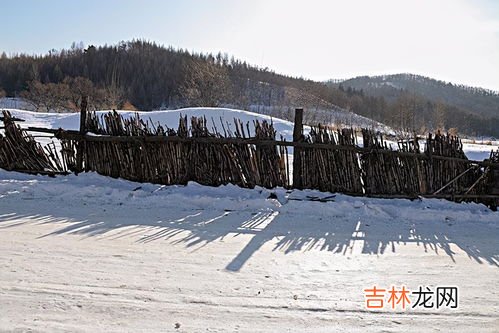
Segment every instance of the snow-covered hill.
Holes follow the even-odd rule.
[[[138,113],[143,120],[150,120],[156,124],[159,123],[168,127],[176,129],[178,127],[180,116],[195,117],[205,116],[208,121],[208,126],[212,126],[211,118],[216,126],[221,132],[221,118],[225,127],[228,121],[229,126],[233,126],[235,118],[239,119],[245,123],[249,122],[251,126],[254,120],[261,120],[272,121],[278,136],[281,135],[288,140],[292,140],[293,128],[293,123],[288,121],[264,115],[242,110],[223,108],[183,108],[185,109],[140,112],[126,111],[117,111],[126,117],[131,117]],[[12,109],[7,109],[16,117],[26,120],[24,123],[20,123],[23,127],[32,126],[78,130],[79,128],[79,113],[43,113]],[[98,116],[104,114],[111,110],[97,111]]]
[[[328,105],[327,108],[323,107],[309,108],[304,113],[304,123],[315,124],[319,123],[332,125],[336,127],[372,128],[376,131],[393,135],[395,135],[395,131],[391,127],[363,116],[354,113],[333,105]],[[272,115],[280,117],[280,118],[292,121],[294,120],[294,109],[289,107],[279,106],[271,106],[251,105],[250,110],[259,114]]]
[[[287,140],[292,142],[293,127],[293,123],[286,120],[271,117],[267,115],[242,110],[223,108],[187,108],[183,109],[158,111],[138,112],[141,118],[165,125],[171,128],[177,128],[180,116],[195,117],[206,116],[209,126],[212,126],[211,118],[220,132],[221,130],[221,122],[223,120],[225,127],[227,122],[233,126],[234,120],[236,118],[250,123],[250,129],[254,120],[263,120],[272,121],[277,132],[277,140],[281,136]],[[79,113],[44,113],[12,109],[8,109],[13,115],[27,121],[18,123],[23,127],[34,126],[38,127],[72,129],[75,130],[79,129]],[[499,141],[487,141],[486,144],[472,143],[468,141],[464,143],[464,150],[469,159],[478,160],[482,160],[488,158],[491,150],[497,150],[499,147]],[[132,116],[137,112],[127,111],[117,111],[126,116]],[[387,140],[387,142],[392,144],[392,148],[397,149],[396,142]],[[110,111],[98,111],[99,116]],[[47,139],[39,138],[40,141],[47,142]],[[358,140],[361,145],[362,141],[360,136]],[[305,127],[306,133],[309,127]],[[383,128],[378,128],[383,132]]]

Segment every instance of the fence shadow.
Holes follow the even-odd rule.
[[[306,203],[306,212],[299,214],[303,207],[290,202],[274,209],[255,211],[245,210],[227,211],[211,209],[195,210],[174,210],[157,206],[151,214],[140,208],[130,210],[118,205],[103,205],[97,209],[90,206],[77,207],[62,207],[55,211],[52,204],[42,205],[38,202],[28,200],[25,204],[4,210],[0,216],[0,229],[14,228],[24,224],[58,224],[57,230],[41,237],[50,237],[67,234],[114,239],[129,238],[138,243],[165,241],[184,246],[195,251],[210,243],[232,237],[247,235],[251,237],[242,250],[227,264],[226,270],[239,271],[252,256],[264,245],[269,243],[274,251],[286,253],[298,251],[328,251],[334,254],[345,255],[355,254],[380,256],[392,252],[397,252],[402,246],[417,245],[417,251],[444,255],[456,263],[454,248],[458,248],[466,253],[470,260],[499,267],[499,228],[494,224],[477,222],[477,215],[464,205],[455,204],[455,209],[449,209],[449,216],[442,220],[433,216],[441,216],[434,212],[440,208],[427,208],[425,203],[400,200],[395,204],[390,200],[381,200],[362,198],[355,207],[345,211],[343,202],[318,203],[314,202]],[[486,212],[481,205],[481,214],[497,217],[497,213]]]

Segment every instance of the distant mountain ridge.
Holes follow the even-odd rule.
[[[424,76],[406,73],[398,74],[374,76],[362,76],[344,80],[332,80],[327,83],[333,86],[342,86],[346,88],[350,87],[356,90],[361,90],[367,95],[379,97],[383,97],[389,101],[392,101],[404,93],[408,93],[415,94],[434,102],[440,102],[457,107],[477,116],[486,117],[499,117],[499,92],[493,90],[459,84],[455,84],[439,80]]]
[[[26,54],[0,55],[0,97],[15,98],[20,97],[29,102],[39,111],[56,110],[61,113],[70,110],[77,111],[82,95],[89,96],[89,109],[127,109],[154,110],[201,106],[224,107],[269,112],[272,116],[292,120],[292,110],[296,107],[306,108],[305,121],[310,124],[334,124],[345,123],[351,125],[371,119],[404,133],[433,131],[440,130],[476,136],[481,135],[499,136],[499,94],[489,90],[458,85],[410,74],[389,75],[374,77],[361,77],[339,81],[322,82],[279,74],[267,68],[261,68],[222,53],[214,54],[193,53],[143,40],[130,40],[111,45],[82,47],[75,44],[70,49],[54,50],[44,55],[35,56]],[[355,117],[356,113],[364,118]]]

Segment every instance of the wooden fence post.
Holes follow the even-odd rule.
[[[86,125],[87,111],[88,97],[86,96],[82,96],[80,114],[80,129],[79,131],[82,136],[86,134]],[[83,171],[83,163],[84,147],[85,143],[84,139],[81,139],[78,143],[77,147],[77,151],[76,162],[77,162],[76,169],[76,174]]]
[[[294,147],[293,160],[293,182],[292,187],[298,189],[302,189],[303,187],[301,171],[301,148],[297,147]],[[301,142],[303,133],[303,108],[296,108],[295,111],[294,127],[293,136],[293,142]]]

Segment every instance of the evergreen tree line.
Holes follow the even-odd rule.
[[[484,118],[443,102],[433,102],[420,96],[403,91],[393,98],[382,96],[369,96],[362,90],[277,74],[267,68],[260,68],[224,54],[210,54],[194,53],[141,40],[135,40],[112,45],[82,47],[76,43],[69,49],[59,51],[53,50],[47,54],[37,56],[22,54],[7,56],[4,52],[0,57],[0,96],[22,96],[29,100],[40,110],[76,110],[79,106],[79,100],[82,94],[89,95],[93,109],[108,109],[112,108],[148,110],[194,106],[230,106],[247,109],[254,105],[269,106],[301,106],[312,109],[333,109],[338,107],[373,119],[401,130],[421,132],[429,130],[454,128],[463,133],[473,135],[490,135],[499,136],[499,118]]]

